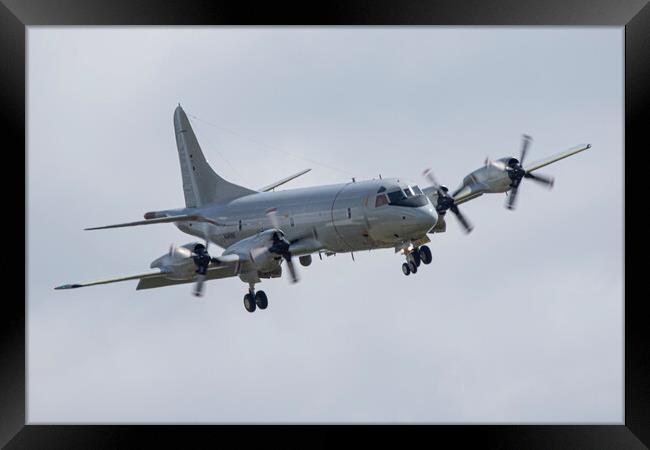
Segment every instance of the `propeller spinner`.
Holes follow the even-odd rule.
[[[554,178],[537,174],[533,174],[523,168],[523,163],[526,157],[532,138],[524,134],[522,138],[522,146],[519,160],[512,158],[505,163],[492,162],[492,165],[505,171],[511,180],[511,189],[506,202],[506,208],[513,210],[515,207],[519,186],[523,178],[530,179],[549,188],[553,187]]]
[[[433,175],[431,169],[426,169],[423,174],[436,190],[438,195],[435,207],[437,212],[440,216],[444,216],[447,210],[451,210],[457,218],[462,226],[464,231],[468,233],[472,231],[473,227],[464,215],[460,211],[454,200],[453,196],[449,195],[448,188],[438,183]]]
[[[283,231],[281,230],[277,214],[277,210],[274,208],[267,210],[267,214],[275,230],[272,237],[272,245],[268,248],[269,252],[279,255],[286,261],[288,270],[289,270],[292,282],[296,283],[299,279],[292,260],[292,256],[289,250],[291,243],[286,238]]]

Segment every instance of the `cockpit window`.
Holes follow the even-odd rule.
[[[386,191],[386,189],[383,185],[382,188],[381,186],[377,192],[378,193],[380,193]]]
[[[406,197],[402,191],[398,190],[393,192],[388,193],[388,197],[390,201],[390,204],[396,204],[400,202],[401,200],[406,199]]]
[[[413,195],[412,191],[408,187],[404,189],[404,191],[407,197],[412,197]]]
[[[385,205],[389,203],[387,198],[385,194],[382,194],[377,196],[375,204],[375,207],[379,207]]]
[[[413,195],[412,191],[411,194],[408,198],[402,190],[398,190],[388,193],[389,204],[394,206],[417,207],[424,206],[428,204],[428,198],[423,194]]]
[[[417,186],[412,186],[412,188],[413,192],[417,195],[422,195],[423,193],[420,188],[416,185]]]

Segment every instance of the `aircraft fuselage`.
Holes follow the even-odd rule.
[[[438,217],[435,209],[425,194],[415,194],[418,189],[414,184],[394,179],[379,179],[305,188],[292,189],[275,192],[261,192],[237,198],[231,201],[203,206],[197,211],[201,216],[209,217],[223,225],[216,226],[208,223],[186,222],[175,224],[181,231],[202,238],[206,238],[224,248],[267,229],[274,228],[267,211],[275,208],[279,226],[289,241],[310,240],[320,248],[308,250],[324,250],[337,253],[391,247],[413,240],[421,239],[436,224]],[[376,198],[387,195],[388,204]],[[401,191],[402,201],[391,201],[399,196]]]

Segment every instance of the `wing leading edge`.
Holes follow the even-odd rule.
[[[149,272],[140,274],[118,277],[84,283],[66,284],[53,288],[57,290],[68,289],[72,289],[96,285],[113,283],[118,282],[131,280],[138,279],[142,280],[145,279],[149,279],[157,277],[164,277],[164,272],[158,271],[153,272]]]
[[[71,289],[132,280],[139,280],[136,290],[148,289],[173,285],[191,283],[196,281],[195,277],[185,280],[171,280],[166,277],[167,273],[160,271],[156,271],[139,274],[119,277],[83,283],[67,284],[55,287],[56,290]],[[237,275],[238,270],[237,264],[229,264],[224,266],[210,267],[206,276],[206,280],[226,278]]]
[[[545,166],[578,153],[591,148],[591,144],[582,144],[565,151],[549,157],[543,159],[535,162],[526,166],[525,169],[528,173],[539,169]]]

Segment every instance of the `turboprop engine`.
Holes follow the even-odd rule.
[[[224,255],[234,254],[239,255],[244,260],[248,260],[258,272],[264,273],[277,271],[281,260],[285,261],[291,277],[291,281],[295,283],[299,280],[293,264],[292,253],[290,250],[291,244],[279,228],[273,228],[261,232],[253,236],[244,239],[234,244],[225,251]]]
[[[195,274],[197,267],[193,258],[194,255],[193,251],[198,242],[193,242],[180,246],[171,245],[169,252],[163,255],[152,262],[150,268],[158,268],[165,273],[166,278],[173,280],[184,280],[191,279]]]

